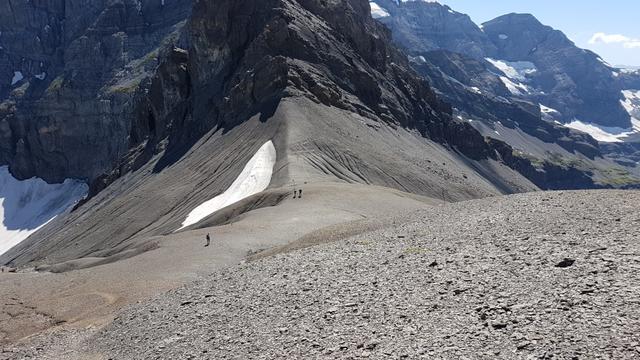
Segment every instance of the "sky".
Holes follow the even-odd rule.
[[[541,22],[562,31],[580,47],[592,50],[612,65],[621,65],[640,66],[640,9],[640,0],[610,0],[606,1],[596,0],[439,0],[440,3],[448,5],[454,10],[470,15],[475,22],[480,24],[501,15],[513,12],[520,13],[530,13],[537,17]]]

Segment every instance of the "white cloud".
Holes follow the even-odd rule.
[[[640,48],[640,39],[633,38],[620,34],[607,34],[602,32],[598,32],[593,35],[589,41],[589,44],[621,44],[625,48],[631,49],[636,48]]]

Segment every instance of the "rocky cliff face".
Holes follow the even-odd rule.
[[[205,93],[209,96],[196,102],[214,104],[209,111],[221,126],[233,126],[249,115],[267,109],[281,98],[291,96],[306,96],[315,101],[402,126],[417,129],[430,138],[445,141],[450,134],[447,125],[451,122],[450,107],[437,99],[427,84],[410,71],[406,57],[391,46],[390,35],[381,25],[371,19],[367,2],[358,0],[323,2],[315,0],[272,0],[251,3],[198,1],[195,5],[192,23],[194,87],[197,93]]]
[[[350,0],[326,2],[314,0],[272,0],[259,2],[195,1],[188,34],[190,43],[188,69],[192,96],[187,96],[188,109],[182,118],[191,123],[181,123],[182,128],[187,125],[196,134],[214,127],[229,130],[258,113],[268,116],[284,97],[306,97],[318,103],[336,107],[386,124],[417,130],[425,137],[449,145],[474,158],[482,158],[491,152],[481,136],[468,124],[451,118],[451,106],[439,100],[428,84],[412,71],[405,55],[393,47],[389,31],[370,17],[368,2],[363,0]]]
[[[99,1],[52,0],[48,1],[6,1],[0,4],[0,144],[0,164],[9,164],[13,174],[20,178],[38,176],[50,182],[57,182],[67,177],[81,178],[90,181],[113,168],[124,155],[147,135],[135,128],[141,104],[147,101],[153,77],[164,56],[174,46],[182,45],[181,30],[191,10],[190,0],[131,0]],[[137,138],[129,137],[130,133],[141,135]]]
[[[474,57],[479,58],[492,57],[496,52],[496,47],[486,36],[478,26],[465,14],[457,12],[449,7],[435,2],[412,1],[406,2],[399,2],[395,0],[376,0],[374,3],[386,10],[389,15],[378,19],[393,30],[393,37],[395,41],[405,47],[411,52],[423,52],[440,49],[445,49],[455,52],[469,54]]]
[[[383,123],[419,131],[424,136],[474,159],[494,158],[495,151],[468,122],[452,116],[451,106],[441,101],[428,84],[412,71],[407,56],[392,45],[392,34],[371,16],[368,0],[321,1],[317,0],[217,1],[151,1],[131,0],[78,2],[61,0],[42,3],[34,2],[8,3],[2,14],[0,42],[0,78],[5,79],[0,88],[0,164],[7,164],[19,179],[36,175],[53,183],[69,177],[87,179],[94,195],[124,174],[139,168],[157,154],[166,154],[158,169],[179,158],[205,133],[213,128],[228,131],[258,113],[267,119],[283,98],[303,97]],[[440,72],[448,64],[462,64],[440,78],[435,70],[425,74],[435,83],[450,84],[439,89],[446,99],[457,105],[466,104],[490,118],[508,119],[531,132],[539,131],[530,108],[499,100],[509,95],[509,89],[492,73],[496,69],[478,58],[495,55],[500,50],[467,16],[437,4],[410,2],[392,9],[392,2],[380,1],[395,16],[426,15],[398,22],[400,36],[432,24],[417,38],[404,40],[406,45],[421,43],[420,49],[447,47],[461,51],[468,49],[475,57],[466,58],[428,54]],[[566,141],[574,135],[548,126],[540,131],[572,152],[575,148],[591,157],[598,151],[590,141]],[[496,99],[474,98],[458,86],[467,82],[462,88],[489,87]],[[427,38],[435,42],[422,44]]]
[[[60,0],[43,3],[33,2],[5,3],[0,20],[0,164],[7,164],[18,179],[36,176],[55,183],[69,177],[85,179],[92,184],[94,194],[122,174],[135,168],[166,147],[185,148],[210,128],[231,128],[258,111],[268,111],[284,96],[308,96],[318,101],[401,126],[418,129],[423,134],[441,142],[455,144],[464,149],[474,149],[485,144],[467,125],[451,121],[449,106],[439,101],[426,84],[411,74],[404,56],[389,44],[390,33],[370,18],[367,1],[338,1],[327,4],[310,1],[270,1],[237,4],[195,1],[195,15],[184,30],[192,5],[188,0],[158,1],[127,0],[83,2]],[[474,138],[476,143],[460,140],[460,129],[467,139]]]

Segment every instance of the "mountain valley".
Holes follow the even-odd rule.
[[[568,37],[527,14],[507,14],[480,25],[446,5],[428,1],[365,0],[51,0],[0,3],[0,221],[0,289],[0,359],[291,358],[513,358],[636,357],[639,313],[634,310],[637,254],[638,192],[640,185],[640,71],[609,65],[593,52],[578,48]]]

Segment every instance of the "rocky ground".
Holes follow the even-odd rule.
[[[4,350],[9,358],[30,358],[191,359],[359,358],[537,358],[541,359],[640,358],[640,246],[636,229],[640,223],[640,192],[593,191],[589,192],[535,193],[457,203],[420,211],[390,227],[357,235],[347,240],[279,254],[222,270],[196,282],[124,311],[109,326],[92,334],[69,332],[61,347],[60,334],[38,337],[27,347]]]

